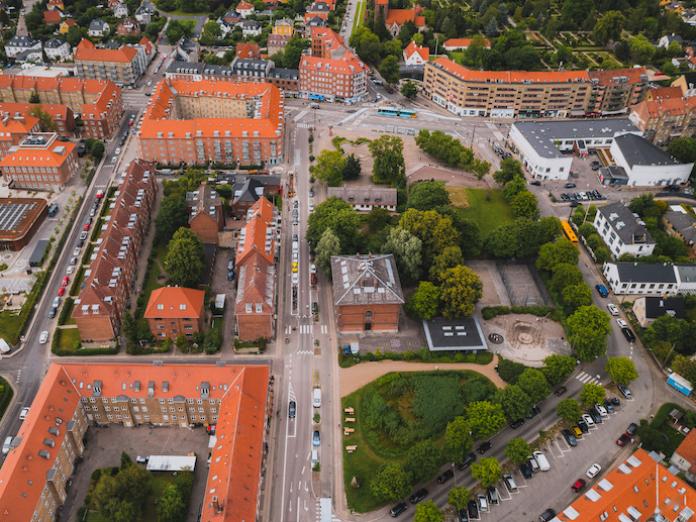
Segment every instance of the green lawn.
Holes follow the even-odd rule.
[[[136,320],[140,314],[144,313],[144,309],[152,291],[162,286],[162,283],[158,280],[162,274],[162,265],[165,253],[166,253],[166,245],[153,246],[153,250],[151,253],[151,257],[152,261],[147,269],[143,283],[143,288],[138,299],[139,303],[143,302],[142,307],[138,306],[138,313],[136,313]]]
[[[458,187],[447,187],[453,205],[464,209],[466,217],[477,223],[481,231],[483,237],[485,237],[493,230],[499,226],[513,221],[510,207],[504,199],[501,191],[496,189],[481,189]]]
[[[79,330],[76,328],[59,328],[55,330],[54,335],[58,337],[58,346],[61,351],[77,353],[81,345],[80,341]]]
[[[365,12],[366,6],[366,0],[360,0],[357,6],[355,16],[353,22],[351,34],[358,27],[363,23],[364,19]]]

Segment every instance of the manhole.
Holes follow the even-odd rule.
[[[497,333],[490,333],[488,337],[491,342],[495,344],[500,344],[504,341],[503,336]]]

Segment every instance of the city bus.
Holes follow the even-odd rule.
[[[574,243],[578,243],[578,239],[573,229],[567,220],[563,219],[561,222],[562,229],[564,234],[568,240]]]
[[[396,107],[381,107],[377,109],[378,115],[393,117],[408,118],[416,118],[416,110],[405,109]]]

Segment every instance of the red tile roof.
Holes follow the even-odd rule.
[[[415,53],[417,53],[424,61],[428,61],[429,59],[430,52],[428,47],[421,46],[417,45],[414,41],[411,41],[404,50],[404,55],[407,59]]]
[[[661,87],[648,90],[646,95],[646,99],[651,100],[664,99],[677,98],[681,98],[683,95],[682,91],[680,87]]]
[[[260,48],[258,44],[254,42],[240,42],[236,44],[235,51],[236,57],[241,59],[260,58]]]
[[[670,98],[650,100],[645,100],[634,106],[633,111],[639,114],[651,117],[658,117],[662,115],[678,116],[686,114],[696,109],[696,98],[692,97],[686,98],[681,97],[679,98]]]
[[[440,68],[464,81],[499,83],[521,83],[525,82],[540,83],[563,83],[589,81],[589,76],[587,71],[541,71],[537,72],[529,71],[488,71],[472,70],[458,64],[447,58],[439,58],[432,62]]]
[[[52,25],[59,24],[62,19],[61,12],[57,10],[47,10],[43,12],[43,20],[46,25]]]
[[[236,256],[236,264],[241,265],[253,252],[257,252],[270,264],[274,263],[275,247],[275,241],[272,235],[270,247],[266,249],[266,239],[268,234],[268,230],[272,228],[273,222],[274,207],[266,198],[262,196],[252,205],[247,213],[248,218],[244,228],[244,240],[238,242],[238,248]]]
[[[589,75],[590,79],[597,81],[599,85],[606,86],[616,83],[623,83],[626,81],[631,84],[647,82],[647,69],[640,67],[634,68],[615,69],[599,70],[595,70],[589,71]]]
[[[135,48],[123,46],[118,49],[112,49],[96,48],[93,43],[86,39],[82,39],[75,50],[74,57],[76,61],[116,62],[119,63],[130,63],[135,59],[137,52]]]
[[[52,117],[54,121],[58,120],[67,121],[71,112],[71,109],[65,105],[59,104],[40,104],[18,103],[12,103],[0,102],[0,113],[6,113],[13,116],[18,114],[26,118],[26,117],[31,116],[32,109],[39,108],[44,112],[48,113]]]
[[[444,49],[463,49],[467,48],[474,42],[474,38],[453,38],[445,41],[443,45]],[[484,46],[487,48],[490,48],[490,41],[487,39],[483,39]]]
[[[6,156],[0,160],[0,168],[14,166],[22,166],[45,167],[57,168],[61,167],[70,156],[77,144],[70,142],[54,142],[49,147],[40,149],[28,149],[21,146],[21,143],[16,150],[8,152]]]
[[[413,22],[418,27],[423,27],[425,24],[425,18],[419,15],[422,9],[419,6],[411,9],[390,9],[387,14],[385,24],[388,28],[393,25],[403,26],[406,22]]]
[[[683,509],[693,509],[696,504],[696,491],[685,482],[669,472],[666,467],[652,459],[644,449],[638,449],[624,462],[593,484],[568,507],[557,515],[555,519],[561,522],[596,522],[600,520],[607,522],[619,522],[629,520],[645,520],[660,512],[666,519],[674,520]]]
[[[235,9],[239,12],[244,11],[250,10],[254,10],[254,5],[244,0],[242,0],[242,1],[238,3]]]
[[[5,141],[12,141],[13,135],[24,135],[33,132],[39,131],[39,119],[30,115],[23,115],[16,118],[13,113],[8,116],[10,117],[0,119],[0,140]],[[0,114],[3,113],[2,105],[0,102]]]
[[[685,438],[680,444],[674,452],[677,453],[684,459],[690,463],[692,471],[696,466],[696,430],[691,429]]]
[[[164,287],[153,290],[148,301],[144,315],[145,319],[163,318],[168,319],[183,318],[198,319],[202,317],[204,312],[205,291],[179,287]]]

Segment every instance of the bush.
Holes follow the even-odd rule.
[[[417,361],[439,363],[469,363],[486,365],[492,361],[493,354],[487,351],[475,354],[473,353],[451,352],[439,352],[435,353],[431,352],[426,348],[416,351],[394,352],[369,352],[357,355],[345,355],[339,346],[339,366],[342,368],[348,368],[366,360],[368,362],[386,360],[405,361]]]
[[[527,368],[525,365],[499,357],[499,362],[497,370],[500,377],[506,382],[512,384],[516,383],[521,373]]]
[[[517,314],[529,314],[541,317],[553,314],[555,311],[555,307],[541,305],[525,306],[508,306],[500,305],[496,306],[484,307],[481,312],[484,320],[490,320],[500,315]]]

